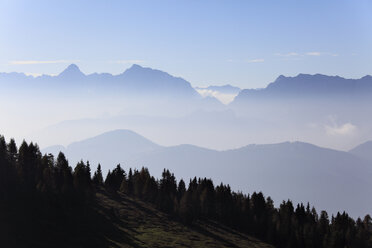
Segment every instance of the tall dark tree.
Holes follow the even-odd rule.
[[[101,166],[102,165],[98,164],[97,169],[94,173],[92,180],[92,182],[95,184],[93,185],[99,186],[103,185],[103,178],[102,173]]]
[[[14,139],[11,139],[8,145],[7,146],[9,157],[9,158],[13,165],[14,165],[14,164],[17,160],[18,154],[18,150]]]
[[[115,192],[119,190],[121,186],[123,180],[126,176],[125,172],[121,167],[119,163],[112,172],[109,172],[106,178],[105,182],[105,186],[109,189]]]
[[[185,183],[183,179],[182,178],[179,182],[177,190],[178,194],[177,193],[178,200],[181,200],[182,196],[184,195],[186,191],[186,187]]]
[[[160,193],[159,196],[158,201],[158,205],[162,210],[166,212],[171,213],[174,211],[174,206],[175,200],[177,196],[177,184],[174,175],[168,170],[164,170],[162,174],[162,177],[160,181],[159,188]]]
[[[61,151],[58,155],[56,163],[56,181],[58,190],[63,193],[70,194],[73,189],[73,182],[76,187],[79,183],[80,178],[74,180],[76,181],[74,182],[73,181],[72,172],[72,168],[70,167],[68,162],[65,156]],[[81,167],[85,168],[85,165],[81,162],[79,166],[77,169]],[[75,178],[80,175],[77,175],[76,169],[75,167]],[[85,177],[84,181],[88,180]],[[88,184],[88,182],[85,183]]]
[[[87,165],[82,161],[80,161],[76,166],[74,169],[73,176],[73,183],[76,191],[81,194],[84,198],[90,195],[91,193],[92,187],[90,173],[90,169],[88,165]]]

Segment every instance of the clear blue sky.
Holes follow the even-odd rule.
[[[56,74],[63,70],[69,63],[76,63],[84,73],[100,72],[121,73],[133,63],[160,69],[185,79],[198,86],[213,84],[219,85],[229,83],[245,88],[263,87],[281,74],[291,76],[300,73],[319,73],[356,78],[372,73],[372,1],[344,0],[326,1],[322,0],[302,1],[262,1],[207,0],[183,1],[143,1],[139,0],[125,1],[104,0],[88,1],[36,1],[0,0],[0,71],[7,72],[15,71],[37,74],[41,73]]]

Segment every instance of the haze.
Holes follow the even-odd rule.
[[[261,190],[274,197],[276,202],[290,198],[297,202],[308,200],[333,213],[346,210],[354,216],[363,216],[372,202],[360,198],[371,194],[372,186],[368,179],[372,174],[369,142],[372,138],[372,79],[371,75],[372,53],[372,3],[368,1],[312,1],[308,3],[295,1],[176,1],[98,1],[94,2],[76,1],[51,2],[47,1],[0,1],[0,88],[0,133],[8,139],[15,137],[19,145],[23,139],[38,143],[43,152],[56,155],[63,150],[72,164],[80,160],[91,160],[94,169],[100,162],[105,173],[118,163],[136,167],[147,166],[151,172],[160,174],[163,166],[172,169],[181,177],[204,176],[233,185],[233,189],[246,191]],[[345,203],[341,197],[327,198],[331,194],[336,194],[341,187],[347,196]],[[307,189],[310,179],[316,178],[316,186]]]

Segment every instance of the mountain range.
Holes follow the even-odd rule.
[[[58,146],[44,150],[55,154],[60,150],[64,150],[71,162],[75,163],[81,159],[90,161],[93,167],[100,162],[106,171],[118,162],[126,166],[147,167],[159,177],[163,168],[168,168],[187,180],[192,176],[211,177],[216,183],[223,182],[230,183],[233,188],[249,192],[262,190],[277,202],[290,198],[298,202],[309,201],[319,209],[325,209],[333,213],[344,210],[355,216],[363,216],[371,210],[367,207],[372,205],[367,196],[371,194],[371,168],[369,143],[350,149],[356,145],[372,139],[372,120],[370,116],[372,88],[372,76],[366,76],[359,79],[346,79],[336,76],[298,74],[294,77],[280,76],[264,89],[242,89],[231,103],[225,105],[218,101],[215,93],[204,97],[184,79],[172,76],[165,72],[135,65],[118,75],[105,73],[84,75],[76,65],[71,65],[57,76],[44,75],[36,78],[19,73],[0,73],[0,130],[11,137],[15,134],[37,141],[44,137],[41,144],[71,144],[65,147]],[[119,131],[88,139],[94,135],[114,129],[131,129],[144,134],[156,143],[129,131]],[[238,90],[232,86],[204,88],[205,90],[229,95],[230,90]],[[249,143],[264,143],[272,145],[256,145],[242,146]],[[344,151],[321,148],[333,147]],[[175,145],[184,143],[199,145]],[[304,142],[281,142],[287,140]],[[72,144],[72,139],[81,141]]]
[[[270,97],[285,98],[289,97],[294,98],[302,98],[308,96],[323,97],[338,96],[368,96],[372,94],[372,76],[367,75],[359,79],[347,79],[337,76],[330,76],[319,74],[310,75],[308,74],[300,74],[294,77],[288,77],[281,75],[273,82],[269,84],[266,88],[260,89],[243,89],[235,100],[237,102],[246,99],[264,97]]]
[[[82,72],[77,65],[71,64],[66,69],[56,76],[44,75],[36,77],[31,76],[27,76],[23,73],[0,73],[0,84],[5,89],[7,84],[17,88],[17,84],[27,83],[22,85],[28,88],[34,88],[38,86],[43,86],[47,87],[46,89],[58,86],[58,82],[63,82],[60,86],[66,88],[66,85],[74,88],[83,87],[94,89],[104,89],[111,90],[118,89],[133,93],[145,92],[170,94],[179,97],[201,97],[195,90],[209,90],[227,94],[239,94],[235,101],[236,103],[245,99],[255,98],[267,96],[274,97],[286,97],[291,96],[296,97],[309,95],[326,96],[338,94],[348,96],[359,95],[361,94],[367,96],[372,94],[372,76],[368,75],[358,79],[348,79],[337,76],[330,76],[319,74],[310,75],[308,74],[299,74],[294,77],[288,77],[281,75],[273,82],[266,87],[261,89],[242,89],[231,85],[200,87],[193,88],[190,83],[179,77],[172,76],[165,72],[158,70],[145,67],[135,64],[121,74],[115,75],[107,73],[94,73],[87,75]]]
[[[230,107],[241,114],[256,114],[257,111],[268,118],[280,116],[291,119],[291,116],[296,116],[297,119],[305,119],[308,121],[324,118],[326,116],[338,116],[339,118],[351,120],[357,122],[368,120],[370,124],[370,119],[367,114],[367,109],[372,106],[371,95],[372,97],[372,76],[367,75],[359,79],[347,79],[337,76],[328,76],[320,74],[311,75],[305,74],[300,74],[294,77],[286,77],[282,75],[263,89],[246,89],[241,91],[230,105]]]
[[[70,91],[83,96],[86,94],[99,94],[97,95],[108,94],[114,96],[141,96],[166,97],[174,100],[178,99],[200,99],[201,95],[197,92],[206,91],[237,96],[230,105],[234,106],[252,101],[266,101],[276,99],[296,99],[310,97],[317,99],[324,97],[342,97],[346,100],[354,100],[354,98],[368,98],[372,93],[372,76],[367,75],[359,79],[347,79],[337,76],[330,76],[319,74],[312,75],[306,74],[300,74],[294,77],[280,76],[266,87],[261,89],[241,89],[232,85],[200,87],[193,88],[189,82],[179,77],[172,76],[167,73],[162,71],[144,67],[135,64],[121,74],[115,75],[107,73],[94,73],[87,75],[80,71],[79,67],[74,64],[70,64],[66,69],[56,76],[43,75],[37,77],[27,76],[22,73],[0,73],[0,85],[4,91],[16,89],[52,91],[62,90],[66,93]],[[208,100],[212,101],[213,94],[209,94]]]
[[[189,82],[179,77],[172,76],[167,73],[162,71],[144,67],[135,64],[120,74],[114,75],[107,73],[94,73],[87,75],[80,71],[79,67],[74,64],[70,64],[66,69],[56,76],[44,75],[36,77],[28,76],[22,73],[0,73],[0,95],[6,102],[17,101],[29,102],[32,105],[40,102],[40,105],[48,103],[49,112],[58,108],[62,108],[71,104],[77,112],[76,115],[85,116],[82,114],[90,112],[93,117],[108,112],[131,114],[162,115],[178,115],[195,111],[201,109],[210,110],[223,109],[226,107],[222,103],[213,96],[203,97],[193,88]],[[59,113],[65,113],[67,109],[61,109]],[[86,106],[97,106],[94,108],[83,108]]]
[[[222,182],[229,183],[233,189],[239,189],[246,193],[261,191],[273,197],[274,201],[278,203],[284,200],[291,199],[297,202],[309,202],[317,208],[326,210],[334,214],[338,211],[346,211],[355,217],[364,215],[369,212],[372,201],[369,196],[372,192],[372,183],[370,179],[372,175],[372,162],[351,152],[345,152],[324,148],[301,142],[287,142],[263,145],[249,145],[236,149],[221,151],[213,150],[191,145],[183,145],[166,147],[158,145],[151,141],[129,130],[117,130],[102,134],[92,138],[73,143],[66,147],[56,146],[43,149],[42,153],[51,153],[55,155],[60,151],[65,152],[70,162],[74,164],[81,160],[89,160],[94,169],[99,162],[105,172],[119,162],[125,168],[132,166],[139,168],[143,166],[149,168],[150,172],[159,177],[163,169],[167,168],[187,181],[192,177],[196,175],[213,179],[216,184]]]
[[[171,76],[167,73],[149,68],[142,67],[135,64],[124,72],[118,75],[114,75],[107,73],[95,73],[87,75],[80,71],[79,67],[74,64],[70,64],[66,69],[56,76],[43,75],[38,77],[27,76],[22,73],[0,73],[0,84],[6,89],[3,84],[12,84],[12,87],[20,85],[25,89],[46,87],[42,90],[51,90],[64,89],[64,91],[74,90],[80,94],[89,92],[100,93],[109,93],[114,94],[118,93],[123,94],[149,94],[173,97],[185,97],[196,98],[201,96],[193,89],[190,83],[181,78]]]
[[[220,86],[197,87],[193,88],[189,82],[179,77],[172,76],[165,72],[158,70],[145,67],[135,64],[121,74],[115,75],[107,73],[94,73],[86,75],[81,71],[77,65],[71,64],[66,69],[56,76],[44,75],[36,77],[31,76],[27,76],[23,73],[0,73],[0,84],[4,90],[10,89],[6,86],[16,87],[20,85],[26,89],[33,88],[40,86],[47,87],[43,90],[60,86],[67,90],[67,86],[75,90],[79,88],[87,90],[104,90],[113,93],[117,90],[121,93],[142,93],[161,94],[162,96],[185,97],[200,97],[196,90],[207,90],[221,93],[222,94],[238,94],[233,104],[248,100],[268,97],[283,98],[291,97],[296,98],[308,96],[326,97],[333,96],[368,96],[372,94],[372,76],[368,75],[358,79],[348,79],[337,76],[330,76],[319,74],[299,74],[294,77],[288,77],[281,75],[273,82],[264,88],[258,89],[242,89],[228,84]]]
[[[372,76],[366,76],[359,79],[347,79],[335,76],[300,74],[294,77],[279,76],[276,80],[263,89],[240,89],[230,85],[193,88],[191,84],[185,80],[162,71],[135,65],[118,75],[103,73],[84,74],[76,65],[70,65],[57,76],[44,75],[36,78],[19,73],[0,73],[0,107],[3,114],[0,118],[0,129],[10,135],[39,141],[44,146],[58,143],[66,145],[76,140],[84,139],[102,132],[118,129],[130,129],[144,134],[156,142],[168,145],[187,143],[218,149],[225,149],[241,146],[248,143],[275,143],[287,140],[298,140],[336,149],[347,150],[372,138],[372,121],[369,110],[372,106],[371,95]],[[65,123],[74,122],[74,126],[67,129]],[[160,134],[165,130],[169,136]]]

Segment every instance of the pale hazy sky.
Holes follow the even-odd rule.
[[[104,1],[36,1],[0,0],[0,71],[5,72],[18,71],[37,75],[41,73],[56,74],[63,70],[69,63],[76,63],[84,73],[98,72],[121,73],[133,63],[160,69],[174,75],[183,77],[194,85],[203,86],[211,84],[219,85],[228,83],[245,88],[263,87],[281,74],[291,76],[300,73],[319,73],[356,78],[372,73],[372,1],[317,0],[309,1],[217,1],[172,1],[116,1],[112,0]]]

